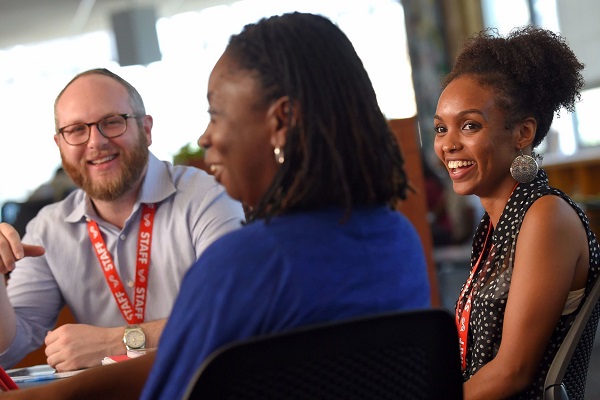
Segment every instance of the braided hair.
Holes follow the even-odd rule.
[[[296,113],[288,118],[288,131],[283,152],[286,160],[279,168],[271,185],[255,208],[249,212],[248,220],[271,217],[291,210],[333,206],[342,206],[348,216],[353,206],[362,205],[391,204],[405,198],[408,182],[403,166],[404,162],[397,143],[386,119],[379,108],[372,84],[360,59],[346,35],[328,19],[318,15],[295,12],[263,19],[256,23],[245,26],[240,34],[232,36],[225,52],[237,62],[240,68],[254,73],[262,91],[262,101],[268,104],[286,95]]]
[[[508,130],[517,122],[531,116],[537,121],[537,129],[533,144],[534,148],[542,142],[549,130],[555,113],[563,107],[573,113],[576,101],[580,100],[580,92],[585,84],[581,72],[584,67],[567,44],[564,38],[549,30],[531,26],[513,29],[506,37],[501,37],[495,29],[489,28],[467,40],[452,69],[442,82],[443,89],[454,79],[463,75],[471,75],[482,85],[494,88],[498,95],[495,104],[506,112]]]

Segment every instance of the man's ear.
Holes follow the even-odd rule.
[[[271,137],[271,145],[275,148],[281,148],[285,146],[288,129],[296,124],[296,113],[292,105],[288,96],[283,96],[275,101],[270,107],[268,114],[271,119],[272,124]]]
[[[143,128],[147,141],[147,146],[149,147],[152,143],[152,137],[151,133],[153,125],[153,119],[151,115],[145,115],[142,119]]]
[[[534,141],[537,129],[537,121],[532,117],[527,117],[522,121],[518,124],[519,128],[517,139],[517,145],[519,149],[525,148],[531,145]]]

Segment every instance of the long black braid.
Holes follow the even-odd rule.
[[[283,150],[285,160],[258,206],[249,213],[249,220],[274,216],[291,210],[313,208],[333,205],[345,207],[347,215],[355,205],[394,204],[405,197],[408,183],[403,166],[404,162],[397,143],[387,121],[379,108],[373,87],[361,61],[349,40],[341,30],[326,18],[311,14],[291,13],[264,19],[255,24],[247,25],[240,34],[232,37],[226,50],[239,64],[241,68],[255,72],[263,90],[263,101],[267,104],[283,96],[288,96],[295,111],[295,119],[290,112],[288,122],[289,130]]]

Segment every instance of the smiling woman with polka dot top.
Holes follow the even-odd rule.
[[[581,74],[583,67],[560,35],[540,28],[525,27],[514,30],[504,38],[492,30],[483,31],[467,41],[452,70],[444,79],[434,121],[436,154],[446,166],[455,192],[462,195],[474,194],[479,197],[485,212],[474,236],[471,260],[471,272],[460,292],[456,307],[464,381],[465,399],[542,399],[544,380],[552,360],[599,273],[599,246],[584,213],[565,193],[549,186],[547,176],[538,166],[539,157],[533,151],[547,135],[555,113],[562,108],[572,112],[584,83]]]

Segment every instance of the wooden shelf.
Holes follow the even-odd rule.
[[[544,160],[542,166],[548,175],[550,185],[562,190],[566,193],[575,201],[580,204],[588,216],[593,230],[599,238],[600,236],[600,148],[589,148],[581,151],[571,156],[562,156],[548,155],[544,156]]]

